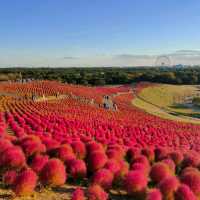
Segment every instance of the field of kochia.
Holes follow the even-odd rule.
[[[146,89],[155,87],[154,83],[140,83],[135,86],[127,85],[108,87],[87,87],[78,85],[64,84],[53,81],[34,81],[27,83],[0,83],[0,175],[1,179],[0,190],[0,199],[47,200],[99,200],[116,199],[157,200],[200,200],[200,130],[199,125],[160,118],[144,111],[133,104],[134,98],[143,94]],[[104,95],[108,95],[117,106],[117,110],[103,108],[102,101]],[[170,99],[163,99],[163,106],[170,101]],[[153,93],[148,100],[154,99]],[[67,190],[67,188],[73,185],[73,189]],[[34,93],[36,100],[31,98]]]

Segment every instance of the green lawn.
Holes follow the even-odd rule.
[[[194,96],[197,91],[197,87],[195,86],[184,86],[186,85],[179,86],[163,84],[160,84],[155,86],[144,89],[138,96],[138,98],[135,98],[132,103],[137,107],[138,107],[144,110],[149,113],[156,115],[160,117],[169,119],[174,120],[187,122],[192,123],[200,123],[200,119],[193,119],[190,117],[195,117],[200,116],[200,111],[198,110],[190,109],[186,107],[183,105],[183,101],[184,97],[189,96]]]

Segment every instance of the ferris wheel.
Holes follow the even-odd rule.
[[[170,67],[171,65],[171,61],[169,57],[167,56],[158,56],[156,59],[155,66],[160,67]]]

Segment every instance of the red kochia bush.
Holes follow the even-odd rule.
[[[165,148],[157,147],[159,148],[155,148],[154,153],[155,151],[155,160],[158,161],[162,160],[166,158],[167,158],[168,154],[168,150]]]
[[[77,188],[72,194],[72,196],[71,200],[85,200],[86,199],[84,193],[84,192],[81,188]]]
[[[88,143],[87,142],[86,149],[87,147],[87,152],[89,155],[95,151],[101,152],[105,152],[105,151],[102,145],[99,143],[92,141]]]
[[[92,183],[95,184],[99,185],[103,188],[106,189],[110,189],[112,187],[113,177],[114,177],[112,173],[113,172],[111,172],[107,169],[101,169],[99,170],[93,175],[92,179]]]
[[[174,151],[170,153],[169,156],[174,162],[176,165],[180,165],[183,159],[183,157],[182,153],[181,153],[177,151]]]
[[[0,153],[1,153],[7,149],[8,148],[13,146],[13,145],[9,140],[5,139],[0,139]]]
[[[80,178],[84,178],[86,176],[87,172],[87,170],[85,162],[82,160],[81,160],[74,159],[70,161],[69,166],[69,172],[74,179],[75,180]]]
[[[126,161],[122,160],[123,161],[119,161],[120,170],[115,173],[115,176],[114,181],[116,185],[121,184],[121,183],[124,179],[124,177],[128,174],[129,170],[129,165]]]
[[[73,150],[70,145],[66,144],[64,144],[59,147],[53,150],[53,152],[54,156],[55,156],[64,162],[67,162],[71,160],[71,159],[75,159],[76,158],[74,153]]]
[[[149,171],[149,167],[146,167],[144,164],[140,163],[133,163],[130,168],[132,170],[138,170],[142,172],[146,175],[148,175]]]
[[[132,147],[131,149],[130,147],[126,153],[126,157],[128,161],[128,162],[132,163],[134,159],[140,155],[141,151],[139,148],[134,148]]]
[[[190,186],[184,185],[186,184],[181,184],[178,188],[175,194],[175,200],[197,200],[196,196],[194,194],[189,187]]]
[[[156,163],[152,166],[150,173],[150,176],[153,181],[157,183],[161,181],[167,177],[171,176],[172,174],[171,170],[170,170],[169,166],[164,163],[160,162]]]
[[[24,151],[26,156],[28,157],[33,155],[35,154],[42,153],[46,152],[46,148],[44,144],[42,144],[40,138],[36,136],[28,136],[24,138],[23,138],[21,142],[20,143]]]
[[[169,159],[166,159],[162,160],[162,162],[168,165],[171,171],[175,173],[176,166],[173,160],[168,158]]]
[[[189,186],[190,188],[197,197],[200,197],[200,172],[194,172],[190,171],[192,172],[188,172],[182,175],[181,176],[181,182]]]
[[[107,200],[108,198],[108,194],[100,187],[102,186],[96,185],[92,185],[88,188],[87,193],[88,200]]]
[[[124,185],[125,189],[126,190],[128,194],[135,194],[139,193],[144,192],[148,182],[147,177],[140,171],[130,171],[126,176],[124,181]]]
[[[15,181],[17,176],[17,172],[15,170],[11,170],[6,172],[5,173],[2,178],[3,179],[3,183],[8,186],[12,186],[13,185]]]
[[[173,199],[174,193],[177,189],[179,185],[179,180],[174,176],[170,176],[172,177],[168,177],[164,179],[160,182],[158,186],[163,195],[166,199]]]
[[[59,147],[60,145],[61,144],[57,141],[52,139],[47,138],[49,139],[46,138],[41,141],[45,144],[46,148],[46,149],[49,153],[50,151],[55,149]]]
[[[13,187],[13,191],[14,191],[16,195],[20,196],[29,195],[33,192],[36,186],[37,182],[37,177],[36,173],[32,170],[31,169],[27,169],[23,171],[17,176],[17,177]]]
[[[86,156],[86,147],[84,143],[80,141],[75,141],[71,143],[71,145],[75,154],[78,159],[84,159]]]
[[[184,176],[188,173],[194,172],[195,173],[199,173],[199,170],[197,168],[191,167],[188,167],[184,168],[181,172],[181,176]]]
[[[10,169],[14,168],[18,169],[16,168],[21,168],[25,166],[26,162],[25,156],[23,152],[20,147],[14,146],[12,146],[5,150],[3,154],[1,155],[0,160],[0,165],[1,167]]]
[[[89,170],[92,172],[96,171],[102,168],[103,168],[107,161],[107,156],[105,155],[106,154],[100,151],[96,151],[92,153],[91,153],[88,159],[88,162]]]
[[[145,200],[162,200],[162,196],[161,192],[157,189],[152,189],[147,192]]]
[[[123,153],[120,152],[115,149],[109,149],[106,153],[109,159],[114,159],[118,161],[123,159]]]
[[[46,185],[55,186],[59,186],[64,184],[66,180],[67,176],[65,171],[65,167],[61,160],[57,159],[50,159],[45,165],[41,171],[40,176],[41,182]]]
[[[155,156],[154,149],[152,148],[144,148],[141,150],[141,154],[147,157],[150,162],[153,162],[155,158]]]
[[[110,170],[114,175],[120,170],[120,166],[119,162],[113,159],[109,159],[111,160],[108,160],[104,167],[106,169]]]
[[[200,163],[200,159],[198,154],[194,152],[190,152],[192,153],[188,153],[184,155],[184,158],[182,162],[182,167],[184,168],[189,166],[193,167],[197,167]]]
[[[36,173],[40,173],[40,172],[44,166],[48,161],[48,159],[49,159],[47,155],[36,155],[32,160],[30,164],[30,166]]]
[[[118,161],[123,159],[125,155],[125,152],[123,148],[119,145],[109,145],[107,149],[107,152],[106,153],[109,159],[114,159],[118,160]]]
[[[150,164],[146,156],[141,155],[137,157],[136,157],[133,162],[134,163],[140,163],[144,165],[147,169],[150,168]]]

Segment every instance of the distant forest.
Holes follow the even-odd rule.
[[[116,68],[111,68],[0,68],[0,81],[25,79],[48,80],[57,80],[62,82],[69,83],[87,85],[105,85],[128,84],[143,81],[160,83],[179,84],[200,84],[200,67],[190,67],[174,68],[170,67],[166,68],[152,67],[126,67]]]

